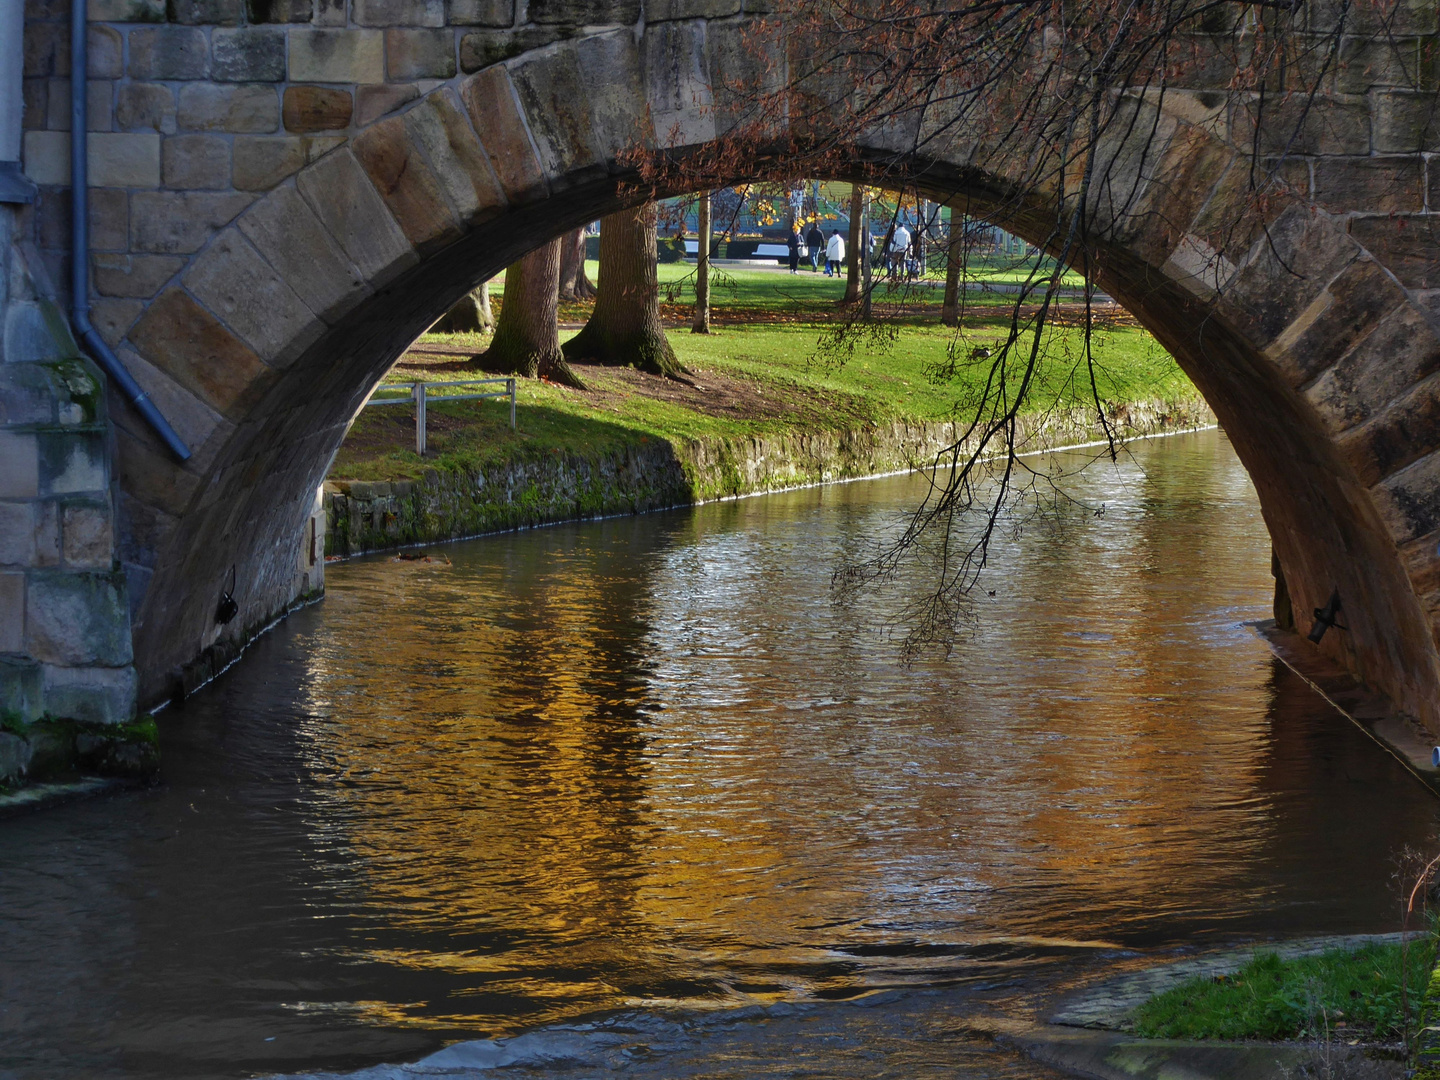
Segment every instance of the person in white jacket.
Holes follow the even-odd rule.
[[[826,276],[837,276],[841,274],[845,258],[845,241],[838,230],[834,230],[826,246]]]

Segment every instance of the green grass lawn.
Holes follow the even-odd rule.
[[[1408,964],[1403,964],[1400,945],[1372,945],[1357,951],[1336,951],[1284,961],[1272,953],[1262,953],[1233,975],[1193,979],[1151,999],[1135,1013],[1134,1030],[1141,1037],[1238,1040],[1251,1039],[1342,1038],[1389,1041],[1405,1035],[1406,1013],[1402,1005],[1402,966],[1409,1005],[1409,1023],[1414,1026],[1435,954],[1435,941],[1429,935],[1411,943]]]
[[[363,410],[333,465],[331,476],[363,480],[414,477],[426,468],[477,468],[492,460],[560,452],[596,452],[644,440],[746,435],[798,430],[844,430],[898,419],[939,420],[965,415],[966,404],[990,370],[988,361],[961,367],[951,379],[934,378],[953,344],[964,357],[976,346],[990,346],[1006,331],[1003,319],[971,320],[960,337],[931,318],[903,320],[889,344],[860,347],[842,364],[817,351],[826,325],[797,321],[721,326],[708,336],[671,329],[669,339],[697,385],[691,388],[631,371],[586,367],[580,370],[590,389],[580,391],[534,380],[521,380],[518,389],[519,433],[508,428],[508,402],[429,403],[429,454],[423,460],[414,454],[411,411],[403,406]],[[1145,331],[1133,326],[1118,326],[1094,335],[1101,398],[1112,401],[1193,399],[1196,392],[1170,356]],[[486,346],[484,335],[425,335],[387,378],[388,382],[436,381],[485,376],[464,359]],[[1051,332],[1036,405],[1081,404],[1089,398],[1079,330],[1059,328]]]

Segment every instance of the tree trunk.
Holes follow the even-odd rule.
[[[477,300],[481,322],[486,330],[494,326],[495,320],[490,300],[490,278],[480,283],[474,294]]]
[[[698,206],[698,222],[696,288],[696,302],[692,332],[708,334],[710,314],[709,301],[709,264],[711,237],[711,200],[708,191],[700,196]]]
[[[430,332],[441,333],[473,333],[488,330],[493,324],[488,297],[488,282],[463,296],[430,328]]]
[[[861,271],[860,294],[861,309],[860,318],[868,322],[872,315],[872,297],[873,289],[871,240],[868,219],[868,204],[861,211],[861,230],[857,238],[860,243],[858,259]]]
[[[570,301],[595,299],[596,287],[588,279],[585,269],[586,247],[586,233],[583,227],[564,235],[561,239],[561,255],[559,281],[559,299]]]
[[[949,239],[947,245],[946,280],[941,315],[942,324],[949,326],[957,326],[959,317],[959,290],[965,238],[964,217],[952,207]]]
[[[857,184],[852,187],[850,206],[848,237],[848,253],[850,257],[846,270],[847,275],[846,288],[842,301],[846,304],[855,303],[860,297],[860,267],[864,250],[861,241],[862,217],[864,209],[864,200],[862,188]]]
[[[601,223],[600,246],[600,278],[595,308],[585,327],[562,347],[566,358],[613,366],[632,366],[647,372],[674,377],[683,370],[666,338],[659,316],[658,305],[656,205],[651,203],[604,217]]]
[[[505,277],[504,300],[490,348],[472,359],[486,370],[501,374],[515,374],[546,379],[581,389],[585,386],[562,356],[558,338],[558,287],[561,241],[556,239],[533,251],[508,268]]]

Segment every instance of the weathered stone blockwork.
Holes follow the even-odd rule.
[[[14,209],[0,206],[0,388],[0,723],[10,729],[0,762],[0,785],[17,778],[32,766],[33,746],[23,734],[34,721],[53,720],[93,726],[124,724],[135,716],[136,698],[127,579],[116,556],[114,498],[108,448],[107,408],[101,374],[77,351],[64,317],[45,295],[43,270],[33,274],[24,254],[28,245],[13,243]]]
[[[197,655],[218,663],[247,634],[320,585],[320,567],[303,560],[317,486],[354,410],[408,341],[468,288],[553,234],[619,207],[635,150],[702,145],[737,121],[734,86],[764,86],[785,59],[758,55],[751,34],[769,5],[740,0],[277,0],[91,0],[89,93],[94,321],[196,453],[178,467],[124,403],[111,403],[120,510],[113,527],[129,583],[143,700],[193,683]],[[1320,606],[1339,588],[1351,629],[1324,647],[1440,731],[1440,235],[1435,6],[1412,4],[1377,38],[1353,11],[1339,61],[1313,103],[1236,96],[1222,51],[1207,49],[1188,86],[1133,104],[1155,152],[1106,145],[1118,181],[1096,199],[1094,220],[1109,223],[1099,282],[1160,336],[1205,393],[1252,473],[1296,607]],[[68,26],[59,8],[35,4],[26,22],[25,169],[42,191],[21,225],[63,306],[68,254]],[[1006,161],[961,141],[929,143],[915,171],[928,195],[976,199],[1011,182]],[[1257,150],[1281,186],[1264,234],[1228,228]],[[30,490],[54,460],[4,437],[16,467],[0,483]],[[862,137],[856,158],[910,153],[914,137],[900,125]],[[76,508],[73,544],[58,513],[58,559],[81,558],[99,532]],[[1051,193],[1040,189],[1006,228],[1040,239]],[[228,628],[214,624],[214,603],[235,566],[240,617]],[[0,525],[0,548],[51,533]],[[16,605],[17,582],[0,577],[0,605]],[[1328,6],[1314,2],[1314,32],[1327,33]],[[1,619],[9,645],[28,640]]]

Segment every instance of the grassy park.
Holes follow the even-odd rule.
[[[404,406],[363,410],[332,467],[332,476],[365,480],[409,478],[428,468],[473,468],[497,460],[573,451],[593,452],[645,440],[747,435],[799,429],[839,431],[898,420],[943,420],[959,413],[989,373],[989,361],[963,362],[976,349],[991,348],[1008,333],[1012,296],[971,289],[960,328],[942,326],[938,318],[943,282],[928,281],[875,292],[875,309],[884,316],[885,334],[859,334],[854,349],[841,352],[823,344],[845,317],[838,305],[845,281],[804,270],[797,275],[760,267],[719,267],[712,278],[712,334],[690,333],[694,265],[659,265],[661,309],[674,350],[690,374],[687,381],[670,380],[629,369],[576,365],[588,388],[583,391],[523,378],[518,387],[518,433],[509,428],[507,401],[429,403],[429,452],[423,460],[414,453],[412,412]],[[1196,392],[1168,354],[1120,308],[1103,306],[1093,344],[1100,394],[1108,401],[1193,399]],[[489,343],[486,334],[425,334],[386,376],[386,382],[445,381],[487,376],[469,360]],[[1077,307],[1066,306],[1047,335],[1043,403],[1083,403],[1090,395]],[[561,307],[561,341],[579,331],[591,306],[583,303]],[[1015,266],[993,266],[987,283],[1008,283],[1024,276]],[[948,378],[937,377],[952,352],[963,360]],[[495,305],[504,305],[499,280],[491,285]]]

